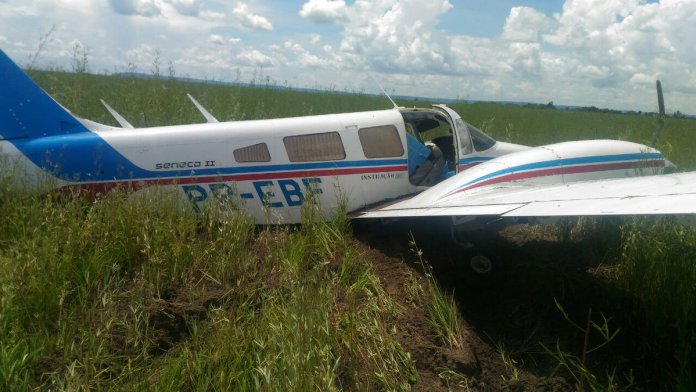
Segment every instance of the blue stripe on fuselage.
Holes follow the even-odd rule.
[[[454,191],[485,180],[507,174],[518,172],[545,169],[556,167],[569,166],[587,164],[594,164],[626,161],[651,160],[662,159],[662,154],[658,153],[632,153],[628,154],[622,154],[599,156],[593,156],[570,158],[538,162],[520,165],[500,170],[477,178],[462,185]]]
[[[407,159],[393,159],[346,161],[314,162],[236,167],[225,167],[170,170],[147,170],[137,166],[117,151],[96,133],[88,131],[74,134],[51,136],[33,139],[10,140],[28,159],[38,166],[59,178],[68,181],[83,182],[144,179],[199,176],[200,175],[219,175],[302,170],[403,165],[407,164]]]
[[[464,165],[472,163],[480,162],[484,162],[493,159],[493,157],[481,156],[478,157],[466,158],[464,158],[459,160],[459,165]]]

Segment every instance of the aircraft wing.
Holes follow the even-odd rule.
[[[640,215],[687,215],[696,214],[696,172],[589,181],[553,185],[549,184],[510,183],[488,186],[453,194],[434,187],[412,198],[383,207],[354,214],[356,218],[387,218],[433,216],[473,216],[533,217],[588,216],[612,215],[617,216]]]

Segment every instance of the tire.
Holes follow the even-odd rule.
[[[499,259],[493,255],[490,251],[475,248],[470,251],[464,253],[463,257],[459,258],[458,262],[465,282],[469,285],[479,287],[493,285],[497,279],[501,269],[501,264]]]

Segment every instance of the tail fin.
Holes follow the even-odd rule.
[[[0,140],[27,138],[34,138],[53,135],[69,134],[88,131],[85,127],[72,115],[29,78],[4,52],[0,49]]]

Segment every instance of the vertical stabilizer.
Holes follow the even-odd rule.
[[[28,138],[35,138],[52,135],[68,134],[88,131],[80,122],[29,78],[4,52],[0,49],[0,140],[6,140]]]

